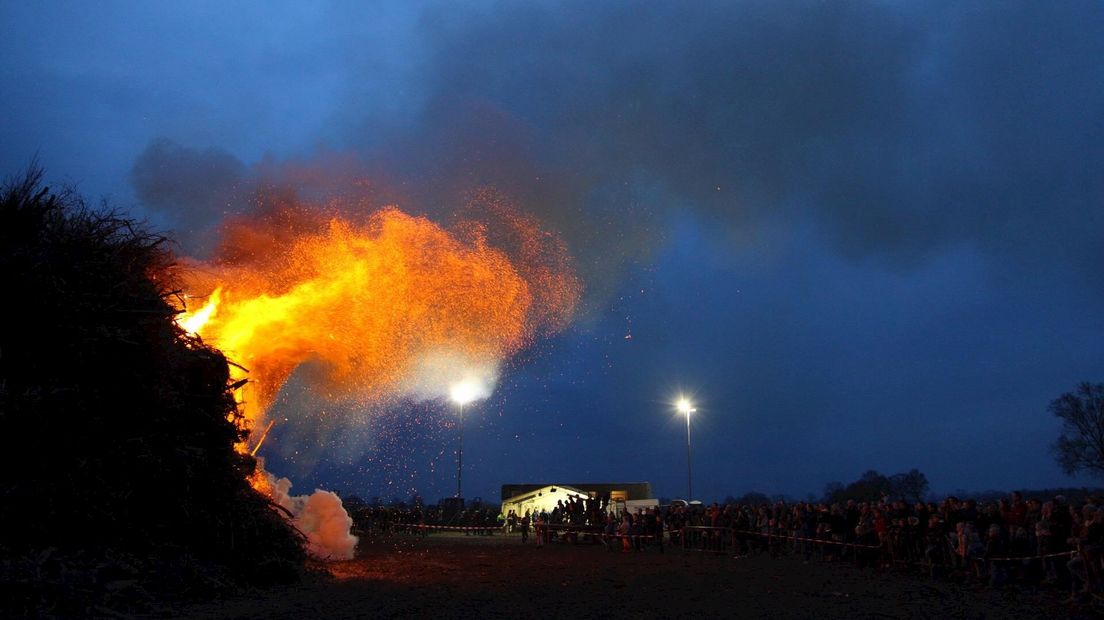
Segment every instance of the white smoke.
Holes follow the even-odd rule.
[[[351,534],[352,521],[344,507],[341,500],[335,493],[318,489],[310,496],[291,496],[289,492],[292,484],[287,478],[276,479],[269,473],[269,478],[274,490],[273,499],[293,515],[292,523],[308,539],[308,553],[315,558],[333,560],[347,560],[353,558],[358,539]]]
[[[463,404],[488,398],[495,389],[500,371],[499,360],[478,360],[456,352],[438,350],[421,355],[413,370],[409,372],[396,391],[397,395],[419,402],[448,399]],[[315,558],[333,560],[353,559],[358,538],[351,534],[352,521],[338,496],[334,493],[318,489],[310,496],[291,496],[290,491],[292,484],[288,478],[276,479],[273,475],[266,473],[273,490],[273,500],[292,514],[292,523],[308,539],[308,553]]]
[[[417,402],[432,400],[442,400],[450,398],[456,387],[462,385],[466,389],[466,401],[482,400],[488,398],[494,391],[500,372],[498,360],[477,360],[455,352],[438,350],[421,355],[414,368],[405,378],[399,388],[400,394]]]

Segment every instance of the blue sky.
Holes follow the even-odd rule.
[[[405,209],[445,214],[467,189],[492,183],[565,236],[587,287],[585,310],[568,330],[512,360],[495,395],[469,412],[465,444],[466,494],[493,498],[505,481],[649,480],[660,495],[681,496],[685,482],[685,427],[669,404],[680,389],[695,394],[694,488],[705,500],[755,490],[803,496],[873,468],[888,474],[919,467],[938,491],[1088,483],[1062,475],[1048,450],[1059,432],[1046,404],[1079,382],[1104,380],[1101,331],[1104,198],[1104,11],[1099,3],[814,2],[582,3],[46,3],[0,6],[0,168],[14,175],[37,156],[52,183],[67,183],[174,232],[186,249],[202,248],[219,216],[256,179],[291,164],[327,170],[323,183],[339,184],[344,170],[373,175]],[[295,421],[280,425],[271,442],[270,467],[304,486],[325,486],[370,496],[447,495],[454,489],[454,428],[448,406],[429,404],[360,412],[338,428],[293,410],[301,400],[290,390],[282,406]]]

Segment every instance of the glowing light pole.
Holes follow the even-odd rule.
[[[465,405],[475,400],[477,394],[477,390],[476,386],[468,382],[461,382],[453,385],[450,391],[450,398],[459,408],[459,444],[457,466],[457,487],[456,498],[462,498],[462,463],[463,441],[463,417]]]
[[[687,453],[688,475],[688,487],[687,502],[692,501],[692,473],[691,430],[690,420],[692,413],[696,412],[696,409],[690,401],[684,397],[680,397],[677,403],[677,407],[678,411],[686,416],[687,430]]]

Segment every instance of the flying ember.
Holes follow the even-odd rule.
[[[539,334],[562,328],[572,315],[582,289],[559,239],[539,229],[535,221],[494,200],[480,208],[485,220],[462,220],[451,233],[432,221],[388,207],[359,220],[334,212],[282,207],[254,219],[230,222],[215,260],[195,265],[187,277],[188,295],[207,299],[206,305],[180,316],[179,324],[223,351],[239,368],[232,368],[235,379],[248,378],[247,391],[239,396],[248,427],[259,428],[265,412],[293,371],[302,365],[315,391],[332,399],[353,394],[374,401],[402,395],[413,380],[425,396],[425,368],[454,367],[431,377],[430,393],[447,398],[451,386],[475,369],[493,369]]]

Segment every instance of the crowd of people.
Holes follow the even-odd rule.
[[[533,523],[539,518],[545,523],[551,525],[597,525],[605,523],[606,518],[610,513],[617,513],[609,494],[591,497],[579,495],[569,495],[567,502],[559,499],[551,511],[543,511],[531,513],[527,510],[521,515],[510,509],[504,516],[507,531],[514,531],[514,527],[523,521],[527,520]]]
[[[919,567],[934,575],[955,575],[996,585],[1014,582],[1023,584],[1066,583],[1077,592],[1087,592],[1100,586],[1101,552],[1104,547],[1104,508],[1098,498],[1087,498],[1082,505],[1072,504],[1062,495],[1043,501],[1012,493],[1008,498],[985,504],[949,497],[940,503],[892,501],[860,502],[852,500],[828,505],[811,503],[713,506],[686,509],[676,507],[667,518],[669,530],[677,536],[696,536],[684,542],[715,547],[731,546],[733,553],[749,553],[764,550],[777,554],[785,550],[829,560],[852,559],[859,564],[886,567]]]
[[[379,505],[359,507],[351,511],[355,529],[363,534],[385,534],[403,530],[417,530],[427,531],[437,527],[450,527],[463,528],[476,535],[488,535],[501,527],[497,509],[482,505],[462,510],[456,511],[433,505],[425,506],[417,503],[411,506],[401,505]]]
[[[734,554],[797,554],[806,560],[843,561],[890,570],[921,570],[935,577],[943,576],[998,586],[1006,584],[1067,586],[1075,599],[1104,589],[1104,497],[1089,497],[1075,503],[1060,495],[1047,499],[1025,498],[1015,491],[1006,498],[986,503],[951,496],[940,502],[908,502],[885,497],[878,501],[849,500],[835,503],[783,502],[752,504],[672,505],[628,511],[606,498],[573,498],[539,514],[502,514],[486,506],[451,514],[434,507],[404,509],[380,507],[363,509],[355,515],[359,526],[384,531],[403,525],[440,526],[454,525],[519,534],[525,543],[533,536],[538,546],[555,539],[578,541],[582,535],[604,543],[608,549],[629,552],[669,545]]]
[[[552,510],[518,515],[511,511],[506,514],[506,532],[519,526],[523,541],[527,540],[530,526],[532,525],[538,546],[557,538],[576,542],[582,537],[601,541],[610,550],[618,548],[625,552],[641,550],[647,544],[656,544],[662,550],[664,535],[662,511],[651,507],[630,511],[612,502],[608,495],[590,498],[571,496],[566,503],[560,500]]]

